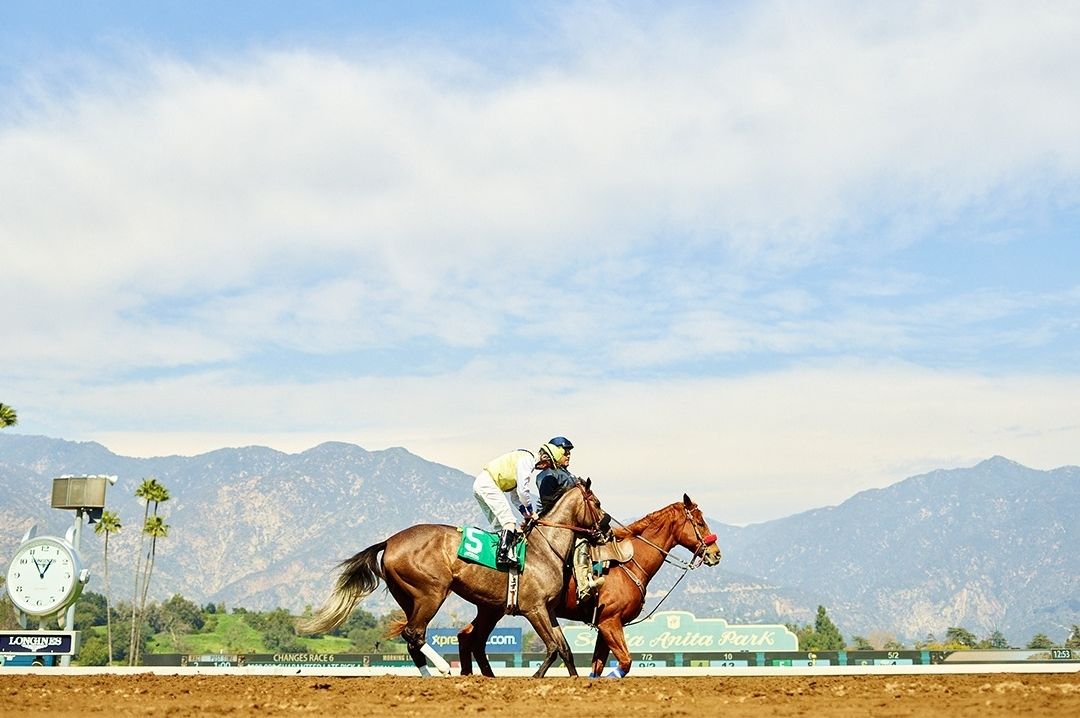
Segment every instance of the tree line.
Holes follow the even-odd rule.
[[[299,637],[294,626],[296,617],[283,607],[261,612],[236,606],[229,612],[223,603],[211,603],[201,606],[179,594],[164,601],[149,601],[141,609],[126,601],[112,604],[102,593],[84,592],[76,605],[74,629],[82,632],[81,648],[75,663],[79,665],[105,665],[140,664],[149,653],[201,654],[206,653],[242,654],[318,652],[351,653],[405,653],[405,644],[399,640],[385,638],[393,622],[402,619],[401,611],[393,611],[379,617],[358,607],[341,627],[321,637]],[[6,598],[0,604],[0,629],[17,629],[14,613]],[[111,647],[108,640],[109,626],[116,635],[136,635],[136,646],[118,641]]]
[[[785,624],[798,638],[800,651],[878,650],[891,651],[904,650],[908,648],[894,636],[883,632],[876,632],[866,636],[854,635],[850,644],[845,641],[840,631],[828,615],[825,606],[818,606],[814,623],[801,626],[794,624]],[[1069,635],[1063,643],[1057,644],[1044,633],[1036,633],[1025,646],[1012,646],[998,629],[981,639],[963,627],[948,627],[943,639],[937,639],[933,633],[929,634],[922,640],[915,641],[912,648],[919,650],[1019,649],[1046,650],[1057,648],[1080,649],[1080,625],[1073,624]]]
[[[342,625],[327,634],[300,637],[295,630],[296,616],[284,608],[261,611],[238,607],[227,610],[224,603],[207,603],[203,607],[177,593],[166,601],[150,601],[140,608],[127,601],[112,603],[102,594],[86,591],[75,605],[74,629],[82,632],[81,647],[75,665],[138,665],[151,653],[201,654],[206,653],[239,654],[323,652],[328,653],[373,653],[406,654],[406,644],[398,638],[386,638],[393,625],[405,618],[398,608],[379,616],[358,607]],[[0,600],[0,630],[18,629],[14,612],[5,594]],[[137,641],[134,647],[118,641],[111,647],[108,641],[109,626],[115,635],[136,635]],[[303,614],[310,616],[310,605]]]

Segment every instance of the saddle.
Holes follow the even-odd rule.
[[[498,567],[496,562],[497,550],[499,542],[499,534],[488,531],[472,526],[457,527],[462,536],[458,549],[457,556],[466,561],[488,567],[506,573],[510,573],[507,569]],[[515,546],[515,554],[518,560],[517,572],[524,571],[525,565],[526,543],[522,535]]]
[[[627,538],[622,540],[614,540],[606,542],[602,544],[590,546],[590,553],[591,557],[594,562],[620,563],[626,563],[633,559],[634,551],[633,543],[631,539]]]
[[[569,563],[575,579],[577,588],[577,598],[579,603],[596,598],[599,594],[600,587],[604,584],[607,572],[613,565],[627,562],[633,559],[634,552],[632,540],[628,539],[617,541],[613,539],[600,544],[593,544],[582,538],[577,540],[574,550],[571,554]]]

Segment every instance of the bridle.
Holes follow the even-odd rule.
[[[696,521],[695,521],[689,508],[684,505],[683,509],[689,523],[694,530],[698,542],[698,546],[694,551],[692,560],[697,562],[691,568],[696,568],[701,565],[704,560],[704,556],[709,546],[713,545],[717,542],[717,537],[715,533],[703,535],[701,529]]]
[[[684,569],[682,573],[647,615],[624,625],[631,626],[649,619],[683,579],[689,571],[700,567],[704,560],[704,555],[709,546],[716,543],[717,538],[714,533],[703,534],[692,514],[690,508],[684,504],[682,508],[687,521],[694,530],[698,543],[690,560],[686,561],[672,555],[670,550],[664,549],[646,538],[630,531],[624,524],[618,524],[630,533],[631,537],[636,538],[658,551],[663,558],[663,562]],[[623,564],[618,565],[638,588],[642,595],[642,601],[646,596],[646,589],[641,580]],[[635,557],[630,560],[644,573],[646,572],[637,562]]]
[[[699,567],[704,562],[704,555],[708,547],[716,543],[717,537],[715,533],[703,534],[693,516],[689,507],[683,505],[682,509],[687,521],[694,530],[698,544],[694,551],[689,562],[671,554],[671,550],[665,549],[640,535],[629,531],[628,527],[620,523],[621,527],[627,530],[631,536],[645,543],[659,552],[663,557],[663,561],[686,571]]]

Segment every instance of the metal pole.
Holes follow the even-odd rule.
[[[78,508],[75,514],[75,521],[73,535],[73,544],[76,554],[80,553],[82,526],[82,518],[83,508]],[[64,630],[70,631],[74,631],[75,603],[72,603],[66,610]],[[65,667],[70,665],[72,656],[68,655],[62,656],[60,665]]]

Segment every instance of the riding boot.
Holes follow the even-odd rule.
[[[517,560],[514,549],[517,542],[517,532],[513,529],[505,529],[501,531],[499,543],[496,555],[496,567],[502,570],[507,570],[517,566]]]
[[[573,572],[577,588],[577,598],[579,603],[589,600],[593,593],[591,562],[589,556],[587,543],[580,539],[576,542],[573,552]]]

